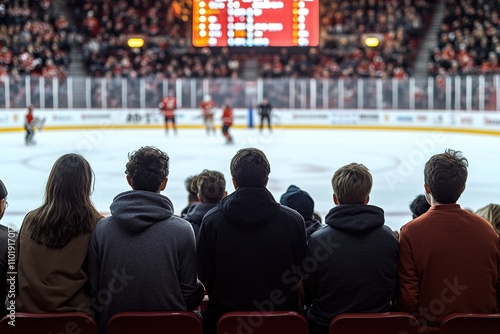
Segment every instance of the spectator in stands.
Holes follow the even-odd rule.
[[[321,227],[321,223],[320,219],[316,218],[314,214],[314,201],[310,195],[305,191],[294,185],[290,185],[285,193],[281,196],[280,201],[281,204],[295,210],[302,215],[305,222],[306,232],[308,240],[310,235]]]
[[[14,239],[10,240],[11,243],[9,243],[9,227],[0,224],[0,318],[6,314],[6,308],[5,300],[6,302],[7,280],[7,272],[11,272],[13,270],[8,269],[8,262],[9,246],[13,246]],[[3,217],[5,212],[8,205],[7,198],[8,193],[4,184],[0,179],[0,221]]]
[[[215,207],[220,200],[227,195],[226,188],[226,184],[224,176],[220,171],[205,170],[197,176],[195,184],[191,184],[196,188],[191,190],[197,193],[198,202],[190,206],[186,215],[182,217],[192,224],[197,240],[198,239],[199,231],[204,215],[210,210]]]
[[[480,216],[486,220],[491,223],[491,225],[495,228],[496,232],[500,235],[500,205],[496,204],[488,204],[488,205],[480,209],[475,213]]]
[[[104,218],[98,225],[92,236],[89,252],[89,276],[92,287],[92,293],[98,304],[96,308],[100,333],[106,333],[106,324],[114,314],[126,311],[190,311],[199,306],[203,298],[204,287],[197,279],[195,239],[192,227],[188,222],[173,215],[173,205],[168,198],[160,194],[166,187],[169,170],[169,156],[155,147],[145,146],[129,154],[129,159],[126,165],[126,179],[132,190],[117,195],[110,206],[111,216]],[[100,298],[102,291],[109,287],[111,281],[116,283],[109,299]]]
[[[188,204],[181,212],[181,217],[184,217],[187,213],[191,205],[199,203],[199,200],[197,196],[197,189],[196,180],[198,176],[199,175],[194,175],[186,178],[184,182],[185,188],[188,193]]]
[[[443,318],[452,313],[497,313],[500,299],[500,250],[499,237],[486,220],[462,209],[456,203],[465,188],[468,171],[468,160],[458,151],[448,149],[443,153],[434,155],[427,161],[424,171],[424,181],[425,195],[432,207],[426,213],[403,226],[400,233],[400,257],[398,271],[400,290],[398,301],[399,307],[402,311],[415,314],[424,332],[433,332]]]
[[[1,42],[2,46],[6,47],[9,51],[0,57],[0,64],[6,67],[9,74],[16,70],[23,74],[32,75],[65,78],[70,61],[69,57],[70,47],[69,23],[59,14],[51,1],[15,0],[8,0],[4,2],[3,16],[0,21]]]
[[[16,311],[21,312],[41,313],[62,312],[91,312],[90,301],[88,290],[87,251],[92,232],[98,222],[102,217],[92,204],[90,197],[93,186],[93,172],[88,162],[81,155],[69,153],[62,156],[56,160],[48,178],[43,205],[26,215],[20,229],[16,250],[18,293],[16,297]]]
[[[272,195],[266,188],[269,179],[270,165],[264,153],[256,148],[246,148],[238,151],[231,161],[230,169],[236,191],[221,200],[217,206],[204,216],[197,245],[197,254],[200,279],[204,283],[209,296],[209,300],[204,317],[204,334],[215,334],[217,321],[222,314],[232,311],[245,310],[263,311],[268,310],[280,310],[299,311],[299,296],[297,292],[301,277],[291,269],[301,265],[306,249],[306,237],[303,218],[295,211],[281,205],[275,201]],[[277,298],[276,291],[281,292]]]
[[[439,38],[437,47],[431,54],[429,66],[429,72],[433,75],[449,75],[466,74],[470,75],[499,73],[500,68],[498,62],[500,54],[500,43],[495,31],[499,21],[498,13],[491,9],[495,6],[492,2],[482,1],[448,0],[438,34]]]
[[[418,217],[424,213],[427,212],[430,207],[430,205],[427,201],[425,195],[418,195],[410,204],[410,210],[412,214],[412,219],[414,219]]]
[[[352,312],[384,312],[390,310],[397,291],[398,241],[392,230],[384,224],[384,212],[381,208],[368,204],[372,183],[372,177],[368,169],[362,164],[352,163],[338,169],[334,174],[332,180],[334,208],[330,210],[325,219],[327,226],[314,233],[309,240],[307,258],[316,259],[317,269],[304,275],[304,284],[307,310],[306,314],[310,325],[308,330],[312,334],[327,334],[330,321],[335,315]],[[325,249],[325,244],[332,248]]]
[[[239,64],[226,48],[215,51],[208,48],[192,48],[188,47],[185,36],[189,33],[189,16],[192,10],[192,3],[187,1],[169,2],[154,0],[143,0],[139,2],[135,1],[133,7],[127,5],[127,1],[121,1],[115,4],[112,0],[94,1],[88,0],[82,5],[72,1],[77,10],[78,19],[82,24],[82,33],[84,41],[84,49],[89,71],[95,76],[120,76],[130,77],[135,75],[146,77],[160,73],[168,73],[169,78],[184,77],[238,77]],[[145,35],[146,45],[142,48],[130,48],[127,44],[128,36],[140,33]],[[108,65],[104,70],[102,64]]]

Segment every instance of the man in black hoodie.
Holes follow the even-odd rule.
[[[288,310],[299,311],[299,298],[300,278],[296,269],[302,264],[306,249],[306,237],[304,220],[297,212],[277,203],[270,192],[266,188],[270,171],[270,165],[264,153],[256,148],[240,149],[233,158],[230,167],[233,184],[236,191],[221,200],[218,205],[204,216],[198,238],[197,253],[199,276],[205,286],[209,296],[209,300],[204,318],[204,334],[215,333],[217,320],[224,313],[232,311],[269,311]],[[254,322],[241,324],[241,331],[251,332],[253,326],[260,324],[258,320]]]
[[[309,240],[307,258],[316,260],[317,266],[313,270],[304,272],[304,286],[306,295],[307,313],[311,334],[328,334],[328,326],[332,318],[340,313],[359,312],[384,312],[390,310],[397,290],[398,241],[390,228],[384,225],[384,212],[381,208],[368,204],[372,183],[372,177],[368,169],[360,164],[352,163],[337,170],[332,177],[333,201],[337,206],[330,210],[325,219],[327,225],[314,233]],[[323,249],[327,244],[336,246],[327,253]]]

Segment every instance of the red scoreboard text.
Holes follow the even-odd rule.
[[[315,46],[319,45],[319,0],[193,0],[192,43],[197,47],[277,47],[286,47],[295,46],[300,47]]]

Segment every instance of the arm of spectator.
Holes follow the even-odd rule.
[[[193,229],[189,223],[185,232],[184,244],[180,246],[179,255],[179,282],[183,298],[187,306],[187,310],[193,310],[201,304],[204,296],[204,288],[203,286],[197,277],[196,254],[196,243]]]
[[[496,289],[497,295],[497,307],[500,307],[500,238],[499,240],[499,253],[498,251],[499,256],[497,259],[497,263],[498,271],[499,275],[497,279]]]
[[[209,295],[211,294],[215,280],[215,262],[214,253],[210,247],[210,241],[208,236],[208,232],[206,226],[209,219],[211,215],[206,215],[203,219],[199,232],[197,244],[197,254],[198,274],[200,279],[204,285]]]
[[[100,289],[100,271],[101,263],[98,248],[98,244],[96,232],[95,230],[92,234],[91,240],[88,249],[88,271],[87,269],[91,290],[91,296],[92,300],[97,300],[98,293]],[[99,306],[92,303],[93,310],[94,314],[94,318],[98,318]]]
[[[398,268],[399,290],[399,295],[397,301],[398,308],[402,311],[410,313],[417,311],[419,292],[419,279],[417,273],[416,267],[414,263],[410,243],[403,227],[401,231],[399,241],[399,263]]]
[[[304,305],[308,308],[313,299],[317,294],[317,288],[319,285],[319,278],[317,274],[317,270],[310,272],[304,273],[303,279],[304,299]],[[311,237],[308,244],[307,248],[306,259],[314,259],[314,254],[313,250],[318,248],[319,246],[315,238]]]

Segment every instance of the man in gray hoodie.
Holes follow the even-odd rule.
[[[101,220],[94,231],[89,248],[89,276],[92,288],[93,307],[97,313],[100,334],[106,333],[107,321],[115,314],[126,311],[192,311],[201,303],[204,293],[204,288],[197,278],[195,238],[191,225],[186,221],[173,215],[173,204],[168,198],[160,194],[166,187],[169,170],[169,157],[162,151],[154,147],[146,146],[129,154],[129,160],[126,166],[126,179],[132,189],[116,196],[110,206],[111,216]]]

